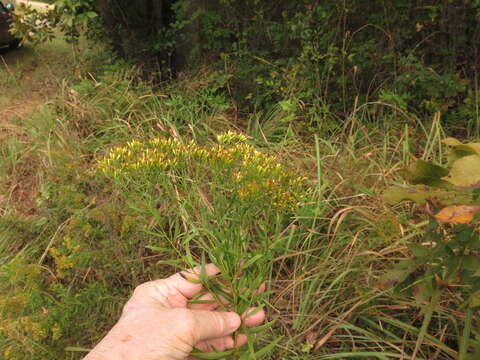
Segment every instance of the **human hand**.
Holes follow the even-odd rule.
[[[86,360],[186,360],[194,348],[204,351],[210,351],[214,350],[223,351],[244,345],[247,341],[245,334],[239,334],[235,339],[230,335],[240,327],[242,319],[237,313],[231,312],[214,311],[220,305],[214,301],[211,294],[202,295],[201,300],[210,300],[211,302],[188,305],[188,301],[202,290],[202,285],[188,280],[197,280],[200,269],[196,267],[193,271],[178,273],[168,278],[145,283],[138,286],[124,308],[120,319],[101,342],[83,359]],[[261,324],[265,318],[265,312],[261,310],[250,316],[244,313],[244,324],[249,327]],[[208,277],[219,273],[219,269],[213,264],[207,264],[205,270]]]

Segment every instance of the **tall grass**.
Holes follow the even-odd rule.
[[[0,352],[5,359],[79,359],[84,354],[79,350],[92,347],[114,322],[130,292],[138,283],[212,260],[222,269],[223,281],[204,283],[216,296],[230,299],[230,307],[240,312],[251,306],[264,307],[273,323],[256,333],[249,333],[253,345],[227,358],[316,359],[410,359],[421,331],[420,304],[413,298],[402,298],[378,285],[378,277],[399,259],[410,256],[405,242],[422,234],[422,223],[411,223],[412,208],[387,209],[379,196],[388,182],[400,182],[395,173],[415,156],[440,159],[443,153],[439,140],[444,136],[439,117],[435,117],[430,128],[422,128],[413,121],[404,126],[392,126],[386,119],[376,119],[376,126],[371,126],[371,114],[353,109],[355,117],[346,128],[324,134],[306,135],[302,128],[282,120],[289,115],[281,106],[235,119],[229,99],[214,89],[214,79],[208,73],[158,90],[138,80],[134,71],[114,66],[95,74],[83,74],[74,85],[63,82],[56,97],[33,115],[2,129],[10,138],[1,145],[0,292]],[[242,157],[251,153],[304,178],[304,195],[288,207],[277,206],[257,188],[254,197],[244,196],[247,183],[235,183],[233,176],[256,162]],[[178,146],[174,165],[149,171],[105,176],[97,165],[117,149],[134,140],[145,145],[157,139],[173,139]],[[457,310],[458,302],[453,293],[433,311],[431,324],[417,353],[416,359],[456,359],[464,314]],[[232,144],[223,147],[214,136],[229,130],[245,135],[234,162],[206,162],[194,156],[231,149]],[[252,182],[276,180],[272,170],[248,173]],[[22,198],[17,190],[32,177],[27,198]],[[265,281],[268,291],[255,296],[254,292]],[[205,151],[184,155],[187,148]],[[29,200],[29,210],[19,205]]]

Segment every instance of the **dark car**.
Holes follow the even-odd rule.
[[[13,49],[18,47],[21,40],[13,36],[10,32],[10,25],[12,18],[11,13],[14,9],[13,4],[9,3],[5,5],[0,1],[0,47],[8,46]]]

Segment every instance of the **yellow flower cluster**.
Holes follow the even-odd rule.
[[[0,336],[4,336],[8,339],[10,339],[10,345],[6,347],[1,354],[0,358],[7,360],[14,360],[25,357],[19,354],[24,351],[29,352],[29,348],[25,348],[26,341],[41,343],[45,341],[49,338],[54,341],[58,341],[63,335],[62,331],[58,323],[54,323],[53,327],[48,326],[46,327],[37,316],[23,316],[16,318],[12,318],[2,322],[0,326]]]
[[[62,330],[58,324],[57,324],[51,328],[51,332],[52,340],[56,341],[60,339],[63,335]]]
[[[0,326],[0,334],[1,336],[5,335],[13,340],[21,341],[26,338],[36,342],[40,342],[44,340],[49,336],[49,332],[43,327],[39,320],[29,316],[22,316],[17,318],[2,322]],[[16,350],[14,344],[4,350],[2,355],[3,355],[5,359],[16,359],[15,354]]]
[[[163,139],[157,138],[141,142],[135,140],[128,143],[124,146],[115,148],[103,159],[99,161],[98,168],[102,173],[117,180],[122,178],[132,180],[137,183],[147,182],[158,183],[157,179],[170,171],[186,174],[192,179],[205,176],[216,179],[222,178],[222,185],[230,186],[242,201],[269,201],[266,205],[270,204],[284,208],[291,208],[297,205],[306,194],[306,179],[288,170],[274,157],[259,151],[246,142],[246,136],[230,132],[217,136],[218,144],[207,146],[200,146],[191,141],[183,143],[175,139]]]
[[[0,343],[5,346],[0,350],[0,359],[11,360],[32,358],[32,343],[44,344],[51,341],[58,341],[62,336],[62,330],[59,323],[51,321],[48,316],[48,302],[43,302],[44,292],[44,284],[41,276],[42,266],[35,264],[29,264],[23,254],[19,254],[16,258],[2,268],[7,277],[0,288],[1,292],[0,299],[0,339],[8,339]]]
[[[241,143],[245,143],[247,142],[247,138],[244,134],[236,133],[232,131],[228,131],[228,132],[221,134],[217,135],[217,141],[219,144],[226,145],[231,145]]]
[[[108,156],[99,162],[99,169],[107,174],[111,174],[115,176],[130,172],[135,172],[145,170],[153,170],[164,171],[177,165],[177,158],[183,155],[185,151],[191,144],[183,145],[175,139],[160,139],[156,138],[142,143],[136,140],[129,142],[126,146],[113,149]]]
[[[26,316],[19,318],[19,322],[21,326],[26,333],[30,335],[33,340],[38,342],[46,338],[48,335],[47,331],[45,331],[42,327],[40,323],[27,316]]]
[[[80,244],[74,244],[72,239],[68,236],[65,236],[63,243],[64,246],[60,249],[53,247],[50,249],[50,253],[54,260],[56,268],[57,277],[63,279],[66,275],[66,271],[74,267],[74,262],[73,257],[79,252],[80,248]]]

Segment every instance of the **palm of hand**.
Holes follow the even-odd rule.
[[[106,357],[94,357],[95,353],[103,352],[120,353],[122,357],[116,359],[143,360],[185,360],[195,347],[203,351],[209,351],[213,349],[221,351],[245,344],[247,340],[245,335],[240,334],[234,339],[230,335],[240,327],[241,319],[238,314],[231,312],[212,311],[220,305],[214,302],[187,305],[189,300],[201,291],[203,285],[188,280],[180,274],[176,274],[166,279],[153,281],[143,284],[136,288],[132,297],[125,306],[121,317],[119,321],[106,337],[85,360],[110,359]],[[265,313],[261,311],[244,319],[245,326],[254,326],[264,322]],[[207,275],[211,276],[218,273],[218,268],[209,263],[206,268]],[[209,293],[201,297],[202,301],[214,299]],[[186,274],[191,277],[192,273]]]

